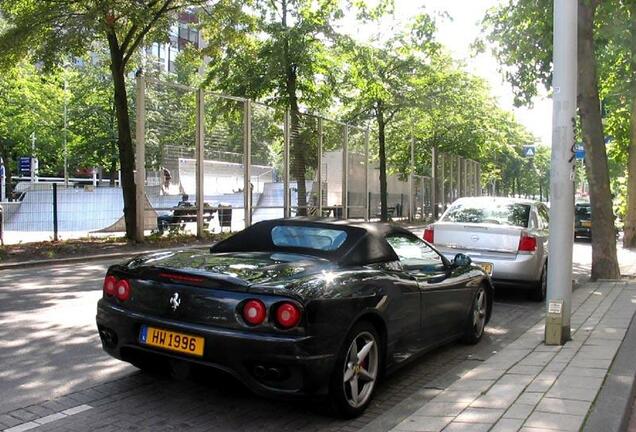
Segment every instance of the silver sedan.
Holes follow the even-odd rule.
[[[496,286],[524,286],[530,288],[533,300],[541,301],[545,298],[547,275],[548,237],[548,208],[544,203],[532,200],[497,197],[470,197],[458,199],[448,208],[437,222],[430,225],[424,230],[424,240],[435,245],[437,249],[450,259],[460,252],[469,255],[474,263],[483,267],[491,276]]]

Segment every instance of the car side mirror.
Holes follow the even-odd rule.
[[[472,264],[472,260],[469,256],[462,253],[458,253],[454,258],[452,263],[453,267],[466,267],[471,265]]]

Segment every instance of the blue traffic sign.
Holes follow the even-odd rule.
[[[583,144],[579,143],[577,143],[574,148],[575,154],[575,158],[578,160],[583,160],[585,157],[585,150]]]
[[[524,157],[534,157],[536,153],[536,147],[534,146],[523,146],[523,153]]]
[[[32,158],[28,156],[26,157],[19,157],[19,159],[18,164],[20,173],[24,175],[31,175],[32,159]]]

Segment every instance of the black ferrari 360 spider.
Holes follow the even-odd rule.
[[[171,251],[148,254],[109,268],[103,284],[103,297],[99,300],[96,320],[103,347],[109,354],[143,368],[149,367],[158,356],[193,362],[221,369],[233,375],[257,393],[284,395],[313,395],[328,394],[341,415],[351,417],[361,414],[369,403],[379,378],[418,354],[459,338],[475,344],[481,337],[492,310],[492,288],[488,276],[465,255],[458,254],[451,263],[428,244],[409,231],[393,225],[305,219],[261,221],[206,250]]]

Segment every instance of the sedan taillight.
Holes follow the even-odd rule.
[[[434,230],[431,226],[430,228],[427,228],[424,230],[423,239],[431,244],[434,243]]]
[[[520,238],[518,248],[518,252],[535,252],[537,248],[537,241],[535,237],[527,234],[523,233]]]

